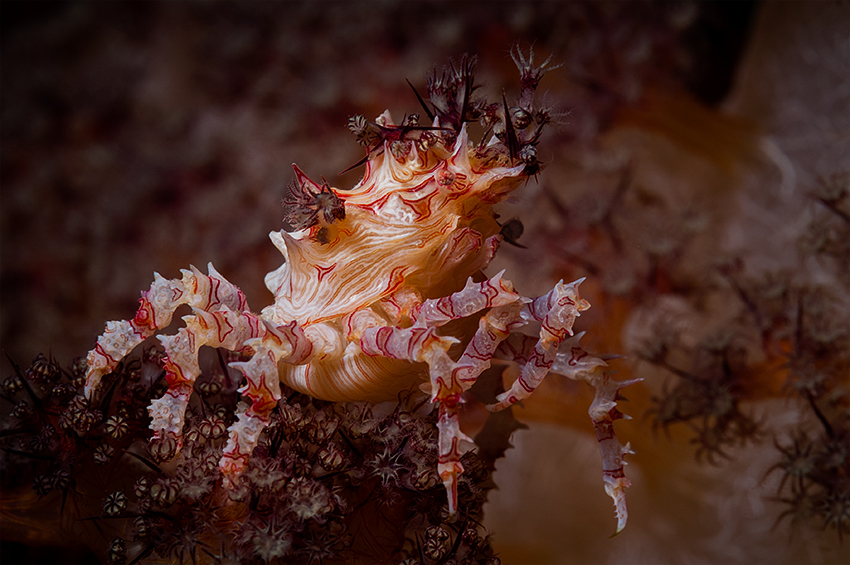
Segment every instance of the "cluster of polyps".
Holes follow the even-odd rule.
[[[209,266],[208,276],[195,269],[184,270],[182,280],[167,280],[157,274],[133,320],[110,322],[88,357],[86,396],[92,399],[101,380],[139,343],[169,323],[176,308],[185,303],[194,309],[175,336],[159,336],[167,356],[165,364],[168,392],[149,407],[155,439],[171,446],[165,457],[180,449],[186,408],[199,372],[198,351],[201,346],[221,347],[248,355],[250,361],[230,363],[245,374],[242,403],[219,465],[227,486],[237,481],[281,397],[280,383],[317,398],[334,401],[379,401],[397,398],[398,392],[420,384],[439,408],[439,474],[447,489],[450,514],[456,512],[458,475],[462,472],[460,442],[468,439],[459,429],[458,408],[463,396],[494,358],[521,364],[521,375],[489,410],[501,410],[530,395],[549,371],[589,382],[597,391],[590,413],[600,443],[606,491],[614,498],[620,530],[626,523],[624,455],[630,451],[616,440],[611,423],[622,415],[616,410],[617,390],[630,383],[609,381],[602,361],[585,353],[572,335],[573,320],[591,305],[579,296],[578,283],[558,284],[548,293],[533,300],[517,294],[501,273],[487,280],[479,272],[488,265],[503,238],[491,207],[539,170],[535,146],[549,114],[533,108],[531,96],[545,70],[516,53],[523,89],[516,108],[473,100],[472,60],[429,80],[430,107],[421,101],[434,125],[421,127],[411,118],[396,126],[387,112],[375,123],[353,118],[354,132],[370,146],[364,177],[356,187],[344,191],[311,181],[297,168],[289,217],[296,230],[273,232],[269,235],[284,257],[284,264],[264,278],[276,301],[257,315],[249,308],[242,292]],[[438,332],[447,322],[483,313],[472,337]],[[468,141],[466,122],[481,119],[490,138],[474,146]],[[532,321],[541,323],[538,337],[515,332]],[[462,341],[467,344],[460,354],[448,350]]]

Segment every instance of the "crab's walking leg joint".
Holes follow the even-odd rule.
[[[155,273],[155,279],[148,291],[142,293],[139,308],[133,320],[108,321],[104,332],[98,339],[95,348],[90,351],[87,357],[87,378],[84,392],[86,397],[91,399],[103,376],[113,371],[120,361],[138,345],[153,334],[157,329],[168,325],[175,309],[186,302],[186,291],[182,281],[164,279],[159,273]]]
[[[442,326],[452,320],[463,318],[487,308],[509,304],[522,300],[521,296],[515,293],[511,282],[502,280],[503,270],[490,279],[481,283],[473,283],[471,277],[463,289],[445,298],[426,300],[421,306],[416,319],[418,324],[426,325],[430,327]]]
[[[249,312],[235,312],[221,304],[218,310],[210,312],[194,307],[194,314],[183,317],[187,327],[181,328],[175,336],[158,336],[166,352],[165,366],[168,389],[164,396],[153,401],[149,409],[152,419],[150,427],[154,432],[153,439],[167,440],[169,447],[157,455],[167,458],[172,454],[172,447],[178,451],[182,445],[182,431],[186,409],[193,391],[194,383],[200,373],[198,362],[198,350],[203,346],[220,347],[249,354],[254,352],[252,345],[258,343],[251,340],[260,339],[260,344],[270,331],[275,331],[264,320]]]

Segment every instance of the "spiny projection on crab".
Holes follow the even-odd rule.
[[[432,126],[418,126],[418,119],[409,117],[397,126],[387,111],[373,123],[355,115],[349,126],[367,148],[364,178],[349,191],[311,181],[299,168],[286,202],[288,230],[272,231],[269,237],[285,258],[282,266],[266,275],[265,282],[276,301],[258,314],[249,308],[244,294],[209,265],[207,276],[193,267],[176,280],[156,275],[133,320],[109,322],[89,355],[85,395],[93,401],[98,395],[98,384],[130,351],[156,331],[168,326],[176,308],[185,303],[193,308],[176,334],[158,336],[165,350],[168,391],[149,406],[156,455],[171,458],[181,447],[185,413],[198,374],[198,351],[201,346],[221,347],[247,355],[251,359],[230,364],[244,374],[241,403],[219,466],[225,487],[237,482],[281,397],[280,382],[314,397],[337,402],[394,400],[401,391],[420,385],[438,408],[438,472],[448,492],[449,513],[455,514],[462,441],[470,440],[459,430],[458,412],[464,394],[495,358],[521,366],[520,377],[488,409],[499,411],[530,395],[550,371],[590,383],[597,391],[589,412],[601,449],[605,490],[614,499],[619,532],[626,524],[624,455],[632,452],[614,436],[613,421],[624,416],[617,410],[618,390],[632,383],[609,380],[603,361],[584,352],[572,330],[576,317],[590,306],[578,293],[581,280],[568,284],[560,282],[548,293],[533,299],[521,296],[500,273],[488,279],[482,275],[503,238],[492,207],[541,169],[535,147],[551,115],[534,105],[534,92],[550,60],[537,67],[517,49],[511,53],[520,71],[521,90],[517,105],[511,108],[503,91],[501,103],[489,103],[477,95],[473,77],[475,58],[466,56],[427,80],[428,102],[416,93]],[[450,321],[480,315],[477,330],[470,335],[453,335],[445,328]],[[477,145],[469,142],[466,123],[480,120],[486,131]],[[534,321],[541,325],[537,337],[516,332]]]

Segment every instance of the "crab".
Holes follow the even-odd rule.
[[[209,265],[207,275],[194,268],[182,271],[182,279],[167,279],[157,274],[133,319],[109,322],[87,359],[86,397],[95,400],[101,379],[140,343],[169,324],[176,309],[185,303],[193,309],[175,335],[158,335],[165,352],[166,393],[150,405],[151,427],[161,458],[173,457],[181,447],[185,413],[199,370],[198,351],[204,345],[242,353],[250,359],[229,364],[244,374],[243,397],[219,464],[225,487],[237,483],[282,394],[280,383],[319,399],[341,402],[390,400],[419,384],[438,409],[438,473],[447,490],[449,515],[457,513],[458,477],[463,471],[461,442],[470,441],[460,430],[459,413],[466,392],[494,359],[520,366],[519,376],[488,410],[500,411],[529,396],[550,371],[591,383],[597,390],[590,412],[602,453],[605,489],[614,500],[619,532],[626,522],[624,455],[632,452],[615,438],[612,423],[623,415],[616,409],[617,391],[632,382],[613,382],[603,369],[605,362],[584,352],[572,330],[575,319],[591,305],[578,294],[580,281],[556,284],[550,292],[532,299],[518,294],[502,272],[488,278],[482,275],[503,238],[492,207],[541,169],[534,150],[549,112],[533,109],[533,93],[549,61],[537,67],[519,51],[511,52],[520,70],[522,91],[517,107],[509,108],[503,92],[501,104],[487,104],[473,96],[473,57],[429,79],[430,106],[416,93],[433,125],[420,127],[415,116],[409,116],[398,126],[387,111],[373,123],[357,115],[350,126],[368,149],[363,179],[349,191],[312,181],[297,166],[287,202],[289,230],[272,231],[269,237],[282,254],[285,262],[264,279],[275,300],[258,314],[248,306],[244,294]],[[484,141],[471,145],[466,123],[480,119],[486,130]],[[464,324],[451,322],[478,315],[478,329],[464,331]],[[535,321],[541,327],[535,336],[517,330]]]

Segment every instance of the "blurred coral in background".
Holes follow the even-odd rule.
[[[22,370],[7,364],[2,396],[2,562],[102,559],[130,562],[156,539],[161,560],[194,558],[197,532],[171,528],[167,524],[239,522],[240,516],[197,517],[198,507],[172,503],[205,495],[204,456],[180,461],[173,480],[138,481],[155,470],[120,451],[146,434],[134,412],[156,391],[154,353],[113,378],[135,384],[107,415],[74,405],[79,368],[72,361],[90,349],[105,320],[126,318],[154,270],[171,277],[187,264],[211,261],[257,305],[271,301],[262,278],[280,262],[266,235],[283,221],[282,197],[294,160],[311,176],[343,170],[363,156],[345,127],[348,116],[419,110],[405,77],[416,83],[436,64],[466,52],[480,56],[478,79],[489,93],[516,82],[509,48],[518,42],[564,65],[548,75],[543,98],[562,117],[537,147],[546,168],[499,211],[524,225],[518,247],[504,245],[487,273],[506,268],[524,295],[542,294],[558,280],[588,276],[581,289],[593,306],[577,323],[589,351],[626,356],[610,364],[624,377],[644,377],[644,383],[625,390],[632,425],[617,428],[632,445],[629,527],[613,540],[610,504],[599,484],[595,438],[586,432],[589,391],[553,376],[513,414],[530,429],[514,432],[507,455],[494,464],[483,455],[467,489],[468,504],[483,511],[483,528],[433,531],[418,538],[394,527],[352,529],[345,485],[303,467],[308,454],[334,467],[339,455],[368,485],[394,485],[398,465],[415,465],[429,433],[407,419],[414,406],[377,414],[365,435],[403,429],[422,441],[393,446],[393,453],[326,444],[316,434],[328,421],[350,430],[357,423],[333,405],[298,398],[297,423],[280,421],[264,449],[291,449],[289,468],[256,469],[253,513],[271,516],[274,496],[285,497],[306,519],[293,540],[291,524],[248,522],[234,546],[267,562],[292,550],[306,562],[333,561],[316,548],[356,548],[344,558],[387,557],[408,538],[426,562],[497,555],[506,563],[639,563],[662,562],[785,563],[846,561],[850,518],[850,159],[850,4],[825,2],[222,3],[1,3],[3,88],[0,92],[1,348]],[[227,404],[228,380],[211,357],[204,395]],[[192,424],[214,450],[218,423],[216,413],[201,413]],[[283,494],[262,483],[277,475],[299,478]],[[127,517],[146,504],[161,516],[156,524]],[[330,182],[351,187],[360,177],[356,170]],[[43,428],[21,430],[42,413]]]

